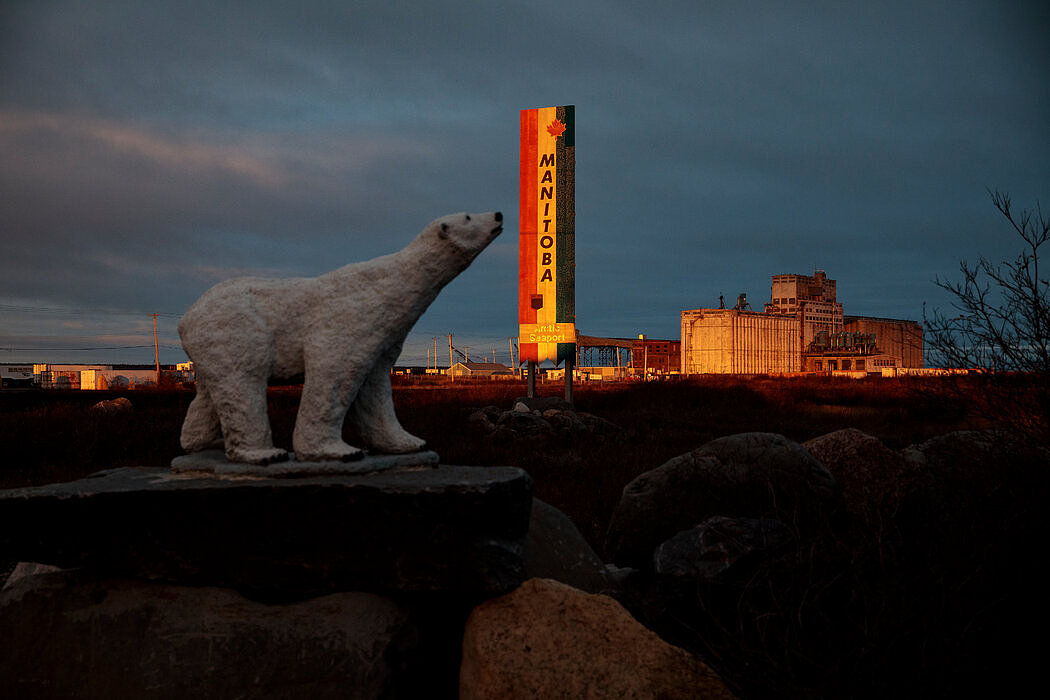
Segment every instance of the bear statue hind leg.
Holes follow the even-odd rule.
[[[426,441],[411,434],[404,429],[397,418],[392,399],[392,392],[390,380],[390,368],[400,351],[399,346],[373,367],[360,389],[356,398],[350,409],[350,417],[359,430],[362,440],[369,450],[381,454],[403,454],[423,450],[426,446]]]
[[[326,462],[330,461],[349,462],[364,459],[365,452],[359,448],[352,446],[340,440],[317,444],[310,448],[295,449],[296,460],[302,462]]]
[[[209,391],[221,424],[226,457],[229,462],[263,465],[283,461],[288,458],[287,451],[273,445],[267,408],[266,379],[242,377],[222,380],[227,386],[215,386],[215,382],[208,381]]]
[[[197,379],[197,392],[188,409],[182,428],[180,438],[180,444],[185,451],[189,453],[210,449],[222,449],[224,445],[222,437],[221,427],[218,415],[202,383]]]

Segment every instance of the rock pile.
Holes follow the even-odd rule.
[[[843,520],[884,523],[874,556],[912,557],[920,564],[963,553],[969,538],[957,525],[968,520],[979,499],[995,500],[999,471],[1047,464],[1046,449],[1014,444],[987,433],[955,433],[895,452],[861,431],[845,429],[800,445],[775,434],[749,433],[719,438],[640,476],[627,485],[610,521],[606,565],[562,512],[531,497],[529,478],[520,470],[443,467],[425,472],[275,481],[230,476],[221,484],[182,474],[161,479],[147,470],[105,472],[79,484],[0,492],[0,552],[79,570],[20,564],[0,595],[0,687],[27,696],[219,697],[610,697],[725,698],[770,690],[791,695],[790,676],[779,685],[769,677],[798,667],[803,649],[828,682],[823,694],[835,697],[834,670],[820,664],[834,652],[833,620],[811,616],[815,597],[826,610],[850,612],[859,602],[841,573],[871,563],[836,545]],[[560,405],[522,405],[520,409],[476,412],[496,432],[554,431],[560,419],[587,426],[589,419]],[[731,652],[725,636],[752,634],[766,658]],[[720,650],[716,665],[723,678],[701,660],[712,647]],[[914,580],[891,584],[910,594]]]
[[[771,518],[792,529],[819,527],[841,499],[837,483],[828,470],[801,446],[779,435],[764,433],[746,433],[718,439],[639,476],[625,487],[622,499],[613,514],[606,543],[607,551],[617,565],[645,569],[652,567],[653,554],[661,544],[679,533],[697,527],[711,517]]]
[[[624,436],[623,429],[610,421],[589,413],[575,411],[572,405],[557,397],[539,397],[534,399],[520,398],[515,401],[511,410],[502,410],[496,406],[486,406],[470,414],[467,421],[468,427],[476,434],[489,437],[496,440],[543,436],[579,436],[586,435],[618,440]]]

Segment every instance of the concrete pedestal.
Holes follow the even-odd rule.
[[[529,525],[532,480],[525,471],[513,467],[397,466],[369,475],[346,474],[279,478],[247,473],[212,475],[159,468],[125,468],[106,471],[78,481],[0,492],[0,549],[8,559],[39,562],[65,567],[88,567],[110,575],[183,584],[230,587],[264,599],[299,599],[336,591],[435,591],[489,594],[510,590],[524,579],[522,544]]]

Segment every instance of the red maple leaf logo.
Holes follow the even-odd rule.
[[[547,126],[547,130],[550,135],[556,138],[562,134],[563,134],[566,128],[565,124],[561,123],[557,118]]]

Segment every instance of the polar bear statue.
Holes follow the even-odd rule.
[[[424,449],[424,441],[402,429],[393,408],[389,371],[399,355],[407,333],[445,285],[458,275],[502,230],[501,212],[478,214],[454,214],[433,221],[401,251],[365,262],[353,263],[315,278],[287,279],[239,278],[219,283],[206,292],[185,314],[177,327],[186,353],[194,361],[197,390],[182,427],[181,445],[188,453],[223,446],[229,462],[267,464],[287,459],[287,452],[273,446],[265,396],[269,380],[303,377],[304,384],[293,436],[293,448],[298,461],[355,460],[365,452],[342,441],[342,425],[348,413],[359,429],[363,446],[376,453],[399,454]]]

